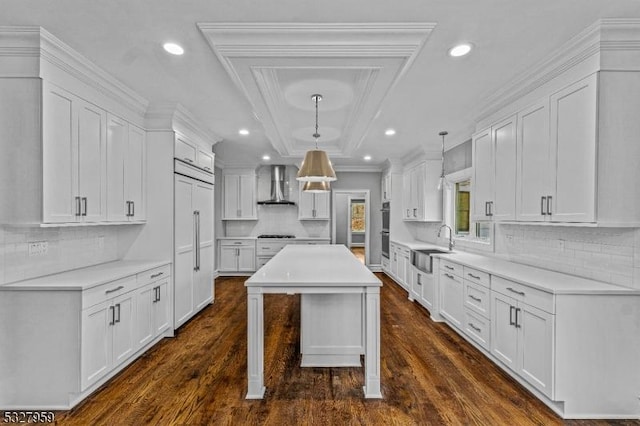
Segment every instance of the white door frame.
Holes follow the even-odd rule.
[[[332,190],[332,207],[331,240],[334,244],[336,240],[336,206],[337,194],[349,195],[349,198],[364,198],[365,202],[365,265],[369,265],[370,259],[370,190],[366,189],[359,190],[357,189],[340,189],[336,190]]]

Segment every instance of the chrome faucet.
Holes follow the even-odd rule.
[[[439,229],[437,236],[440,237],[441,237],[441,233],[442,229],[446,227],[447,228],[449,229],[449,249],[451,252],[455,244],[453,240],[452,239],[453,234],[452,229],[449,225],[443,224]]]

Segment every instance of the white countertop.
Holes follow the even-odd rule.
[[[298,241],[302,240],[309,241],[330,241],[330,237],[306,237],[284,238],[259,238],[255,236],[253,237],[217,237],[218,240],[262,240],[266,241],[273,240],[281,241],[283,240]]]
[[[55,290],[59,291],[66,290],[85,290],[99,285],[165,265],[170,264],[170,261],[116,261],[73,270],[31,279],[11,283],[0,286],[0,291],[23,290]]]
[[[607,294],[640,295],[640,290],[615,285],[567,274],[561,273],[490,257],[474,254],[455,251],[450,254],[436,254],[432,256],[474,268],[478,270],[554,294]]]
[[[437,249],[441,250],[448,251],[448,247],[425,242],[417,240],[398,240],[392,238],[389,242],[404,246],[412,250],[429,249]]]
[[[382,287],[382,282],[343,245],[327,245],[287,245],[266,264],[250,277],[245,283],[246,287],[267,285],[276,286],[332,286],[336,287],[357,285]]]

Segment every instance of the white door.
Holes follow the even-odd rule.
[[[158,297],[155,303],[154,310],[154,335],[157,336],[170,328],[170,323],[171,319],[170,316],[171,310],[169,289],[170,287],[168,278],[155,284],[153,288],[158,288]]]
[[[109,371],[111,363],[111,334],[112,310],[109,303],[105,302],[82,311],[81,368],[81,388],[84,390],[101,378]]]
[[[112,348],[113,352],[112,359],[114,367],[123,362],[133,354],[136,346],[135,331],[134,303],[135,297],[135,292],[133,291],[113,299],[112,305],[115,310],[115,316],[114,325],[112,326],[113,338]]]
[[[213,230],[214,224],[213,210],[214,196],[214,189],[213,185],[197,182],[194,187],[195,193],[195,197],[194,202],[195,210],[199,212],[198,216],[199,244],[198,260],[199,268],[195,273],[194,282],[194,301],[195,309],[198,310],[213,299],[213,270],[214,248],[214,234]]]
[[[155,334],[154,325],[154,299],[156,295],[154,286],[150,284],[138,290],[138,293],[136,299],[136,322],[135,333],[137,348],[141,348],[153,340]]]
[[[440,281],[441,303],[441,314],[457,327],[462,328],[463,312],[463,284],[462,279],[454,275],[445,272],[441,272],[439,277]]]
[[[492,136],[494,148],[494,203],[492,206],[492,219],[498,221],[511,220],[515,220],[516,180],[516,166],[517,162],[516,155],[517,150],[516,141],[516,127],[517,117],[514,115],[492,127]]]
[[[128,146],[125,171],[125,180],[128,192],[127,200],[132,203],[130,220],[146,220],[146,138],[145,131],[132,125],[129,125],[128,140]]]
[[[597,116],[597,73],[552,95],[550,99],[550,128],[552,152],[552,164],[556,164],[555,189],[550,208],[552,221],[561,222],[595,222],[596,168]]]
[[[57,223],[74,222],[79,220],[79,208],[76,198],[78,194],[78,178],[77,113],[74,114],[74,97],[69,93],[52,85],[44,83],[43,100],[43,202],[43,218],[45,223]]]
[[[519,332],[518,351],[519,356],[517,372],[526,380],[547,396],[552,398],[553,360],[553,328],[554,324],[553,315],[525,304],[520,304],[518,308],[518,328]]]
[[[555,165],[551,174],[549,131],[549,117],[548,98],[520,112],[517,119],[518,131],[517,140],[518,144],[517,157],[517,178],[516,219],[520,221],[545,221],[546,196],[551,195],[551,187],[550,178],[555,175]]]
[[[128,124],[123,120],[114,116],[108,115],[107,122],[107,177],[108,181],[107,190],[107,219],[110,221],[127,221],[127,199],[125,181],[125,163],[127,155],[128,131]]]
[[[92,222],[106,221],[107,214],[106,201],[106,163],[106,112],[92,104],[78,100],[78,166],[79,170],[78,183],[78,193],[81,198],[81,221]]]
[[[499,360],[512,370],[517,371],[517,361],[518,346],[517,342],[518,334],[518,330],[515,326],[515,318],[516,300],[496,292],[492,292],[492,304],[491,309],[492,313],[491,324],[492,331],[490,341],[491,353]]]
[[[493,201],[494,185],[494,168],[493,145],[491,135],[491,129],[487,129],[475,135],[472,137],[472,162],[473,166],[472,193],[472,212],[473,220],[486,220],[490,219],[490,202]]]
[[[195,264],[195,250],[194,243],[195,223],[196,219],[194,214],[193,197],[193,180],[183,176],[175,175],[175,233],[174,237],[175,245],[174,310],[174,324],[176,328],[189,318],[193,310],[193,279]]]

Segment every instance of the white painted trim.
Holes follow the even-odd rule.
[[[336,190],[332,190],[332,204],[331,237],[332,244],[335,244],[336,238],[336,194],[349,194],[360,199],[365,198],[365,265],[369,267],[371,248],[370,250],[371,227],[370,229],[371,215],[370,194],[370,190],[366,189],[340,189]]]

